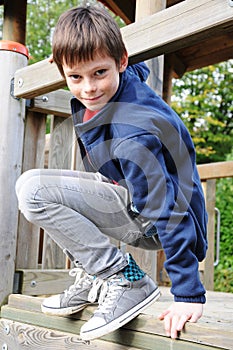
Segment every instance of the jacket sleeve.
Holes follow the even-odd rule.
[[[205,290],[199,278],[198,265],[198,260],[195,252],[197,241],[196,227],[192,212],[189,209],[189,203],[183,194],[183,186],[187,187],[190,181],[186,183],[176,183],[175,177],[168,173],[163,154],[161,141],[156,137],[152,137],[149,135],[141,135],[121,142],[116,148],[113,156],[119,160],[120,166],[128,187],[132,195],[133,204],[138,212],[144,217],[148,218],[156,228],[161,242],[166,255],[165,267],[169,275],[172,282],[172,287],[171,291],[175,297],[175,301],[194,302],[205,303]]]

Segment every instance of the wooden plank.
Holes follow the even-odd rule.
[[[170,53],[192,45],[207,39],[211,36],[217,36],[232,31],[233,21],[233,10],[225,0],[187,0],[180,3],[121,29],[125,41],[129,52],[131,63],[137,62],[164,54]],[[22,69],[18,70],[15,74],[15,88],[14,92],[17,97],[31,98],[57,89],[65,85],[64,81],[55,65],[50,63],[47,59]]]
[[[188,71],[192,71],[199,68],[205,67],[209,65],[214,64],[225,61],[233,57],[233,30],[223,35],[210,37],[208,41],[207,39],[204,44],[201,42],[194,45],[183,50],[181,50],[176,53],[180,58],[186,67]]]
[[[24,141],[24,151],[22,173],[30,169],[37,168],[44,168],[44,153],[45,143],[46,121],[46,115],[33,112],[28,112],[26,117]],[[26,220],[24,216],[20,214],[19,218],[17,242],[16,268],[38,268],[39,241],[40,237],[40,228]]]
[[[217,36],[232,31],[233,19],[233,10],[225,0],[196,0],[195,2],[191,0],[186,0],[165,10],[146,18],[139,23],[134,23],[126,27],[122,28],[123,37],[126,43],[131,58],[131,62],[135,62],[163,54],[174,52],[182,48],[187,47],[207,39],[212,36]]]
[[[65,86],[65,82],[59,71],[54,63],[51,64],[48,59],[46,59],[31,65],[22,70],[22,69],[16,71],[15,76],[15,81],[14,92],[15,96],[19,97],[30,98],[44,94],[51,91],[56,90]]]
[[[100,2],[101,2],[108,7],[111,11],[115,13],[122,18],[125,22],[127,24],[134,22],[135,18],[135,5],[134,1],[127,1],[127,2],[124,0],[100,0]]]
[[[58,294],[67,289],[70,285],[74,283],[74,277],[69,277],[69,270],[61,269],[63,270],[57,269],[52,270],[48,269],[44,270],[34,269],[30,270],[30,269],[22,270],[17,270],[22,272],[23,274],[22,290],[21,293],[27,295],[35,295]]]
[[[29,108],[29,110],[47,114],[52,114],[57,116],[66,117],[70,117],[71,113],[70,101],[72,97],[71,93],[69,91],[60,89],[59,90],[42,95],[37,97],[33,99],[31,104]]]
[[[52,120],[49,153],[49,162],[48,167],[54,169],[71,169],[72,151],[74,142],[74,138],[73,127],[71,118],[65,119],[61,117],[53,117]],[[66,258],[63,252],[59,246],[53,241],[47,233],[45,233],[44,238],[43,247],[42,268],[57,268],[61,269],[65,267]]]
[[[21,350],[28,348],[31,350],[47,350],[51,349],[68,350],[66,349],[78,350],[138,350],[133,347],[126,347],[119,344],[109,343],[101,340],[97,340],[91,344],[87,344],[86,342],[81,340],[79,336],[75,334],[66,332],[66,333],[59,331],[51,330],[47,328],[35,326],[24,323],[17,322],[6,319],[0,319],[0,342],[2,345],[2,350],[5,343],[4,349],[14,349]]]
[[[173,341],[169,338],[156,335],[153,330],[156,326],[151,317],[145,317],[143,314],[140,325],[140,317],[123,327],[101,338],[101,340],[112,343],[116,343],[124,346],[128,349],[135,348],[147,350],[156,350],[167,349],[172,346],[172,350],[201,350],[199,349],[208,350],[219,350],[219,347],[211,346],[183,341],[182,339],[178,341]],[[84,321],[70,317],[49,316],[40,314],[41,313],[14,309],[8,306],[4,306],[2,313],[2,318],[16,321],[22,323],[27,323],[34,326],[45,327],[53,331],[59,331],[64,333],[79,334],[81,326],[84,324]],[[146,324],[149,326],[145,333],[144,329],[140,330],[139,327]],[[99,340],[93,340],[90,344],[94,347]],[[231,348],[225,347],[225,349],[233,349]],[[129,328],[133,325],[133,329]],[[135,332],[135,324],[137,328]],[[153,328],[152,329],[148,331],[149,328]]]
[[[206,201],[206,206],[208,214],[207,234],[208,244],[208,248],[206,257],[203,262],[200,263],[199,268],[201,274],[201,278],[204,285],[207,290],[213,290],[214,286],[214,262],[215,256],[214,258],[215,252],[215,204],[216,182],[215,178],[210,180],[207,180],[204,184],[204,190]]]
[[[20,176],[22,167],[24,127],[25,105],[25,100],[16,100],[10,94],[11,81],[15,71],[21,67],[26,65],[27,61],[26,57],[15,52],[0,50],[0,66],[1,70],[0,89],[0,95],[2,101],[0,111],[0,138],[1,142],[0,151],[0,216],[0,257],[1,275],[0,296],[0,305],[4,301],[8,294],[12,292],[15,263],[18,217],[18,204],[14,188],[17,178]]]
[[[204,316],[196,323],[187,323],[184,331],[181,332],[179,341],[171,341],[165,334],[163,322],[158,320],[158,315],[170,305],[173,299],[168,288],[161,287],[162,296],[158,301],[146,309],[139,316],[119,330],[109,334],[102,338],[107,341],[130,346],[142,349],[160,350],[169,348],[173,345],[173,349],[202,349],[227,349],[232,350],[233,328],[233,294],[227,293],[211,292],[207,291],[207,303],[204,307]],[[58,317],[43,315],[40,310],[41,297],[40,299],[22,295],[11,295],[9,299],[9,305],[2,308],[2,317],[17,321],[18,322],[23,322],[71,333],[77,334],[83,322],[89,319],[96,307],[88,307],[81,312],[76,314],[71,317]],[[95,344],[95,341],[90,343]]]
[[[227,177],[233,177],[233,161],[227,161],[225,162],[215,162],[215,163],[199,165],[197,166],[199,175],[202,181],[204,181],[210,179],[217,179]]]

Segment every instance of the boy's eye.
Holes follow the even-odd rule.
[[[76,80],[80,79],[80,75],[71,75],[70,77],[74,80]]]
[[[101,69],[95,72],[97,73],[94,73],[98,76],[99,76],[103,75],[106,71],[106,69]]]

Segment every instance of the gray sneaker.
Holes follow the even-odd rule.
[[[81,338],[84,340],[91,340],[100,337],[121,327],[137,316],[143,310],[159,298],[160,292],[157,286],[147,274],[140,280],[133,282],[127,280],[121,272],[107,279],[102,286],[99,299],[99,307],[94,313],[91,319],[82,326],[80,333]]]
[[[97,303],[100,288],[103,282],[104,281],[86,273],[80,265],[76,265],[78,266],[69,271],[71,277],[76,277],[74,284],[69,287],[69,289],[64,291],[63,293],[52,296],[45,299],[44,300],[41,306],[42,312],[49,315],[66,316],[80,311],[88,305]]]

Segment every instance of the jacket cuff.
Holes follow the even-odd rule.
[[[205,295],[199,295],[201,296],[190,297],[174,296],[174,301],[177,302],[196,303],[206,304],[204,303],[206,303],[206,299]]]

